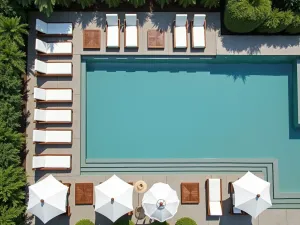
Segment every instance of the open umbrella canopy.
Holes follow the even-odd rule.
[[[171,188],[168,184],[162,183],[156,183],[145,193],[142,201],[142,205],[144,209],[146,215],[152,219],[157,220],[161,222],[163,222],[173,217],[177,212],[177,211],[179,204],[179,200],[176,191]]]
[[[68,187],[64,185],[53,177],[54,176],[50,175],[48,177],[37,183],[29,186],[29,199],[28,206],[27,210],[36,216],[44,223],[46,223],[53,218],[61,214],[66,212],[66,206]]]
[[[239,209],[244,211],[250,215],[255,218],[262,212],[268,208],[272,206],[270,195],[270,183],[256,176],[250,172],[247,172],[243,177],[233,183],[234,190],[235,194],[235,207]]]
[[[133,186],[127,183],[115,175],[114,174],[111,178],[95,187],[95,211],[105,216],[113,222],[115,222],[119,218],[129,212],[133,210]]]

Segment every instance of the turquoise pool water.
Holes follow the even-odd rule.
[[[87,158],[117,158],[121,159],[136,158],[268,158],[275,158],[279,159],[280,190],[288,192],[300,191],[300,139],[294,136],[290,125],[289,92],[292,80],[292,64],[287,63],[277,64],[212,64],[190,63],[156,63],[150,61],[139,63],[112,62],[94,63],[87,63],[87,131],[86,140],[87,148],[86,152]]]

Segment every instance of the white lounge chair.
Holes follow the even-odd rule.
[[[188,29],[187,14],[176,14],[176,19],[174,25],[174,48],[187,48],[188,42],[188,38],[187,33]]]
[[[222,180],[220,179],[209,179],[206,181],[206,185],[207,203],[207,214],[210,216],[221,216],[223,215],[222,208]]]
[[[106,14],[106,46],[108,47],[119,48],[120,46],[120,21],[117,14]]]
[[[41,55],[72,55],[73,53],[72,47],[72,43],[70,42],[59,42],[49,43],[39,40],[41,39],[36,39],[36,43],[35,48],[38,54]]]
[[[70,62],[44,62],[37,59],[35,59],[35,74],[38,76],[72,76],[72,63]]]
[[[36,28],[38,35],[47,36],[72,36],[73,34],[73,27],[72,23],[47,23],[41,20],[37,19],[36,20]]]
[[[206,15],[204,14],[195,14],[194,17],[194,19],[191,24],[192,30],[191,28],[192,34],[192,47],[195,48],[205,48],[206,46],[206,19],[205,21]]]
[[[44,129],[45,130],[34,129],[33,132],[33,143],[44,144],[72,144],[72,130],[68,129],[54,129],[56,130]]]
[[[47,109],[49,108],[46,109],[35,109],[34,112],[34,122],[41,123],[72,123],[72,109],[56,108]]]
[[[125,40],[125,47],[131,47],[138,48],[139,46],[139,23],[137,18],[137,14],[125,14],[125,19],[124,24],[125,24],[124,28]]]
[[[39,170],[71,170],[72,168],[72,155],[70,154],[39,154],[33,156],[32,165],[32,169],[34,170],[38,169]]]
[[[64,102],[72,102],[73,100],[73,90],[70,88],[34,88],[34,99],[39,102],[47,102],[51,103]]]

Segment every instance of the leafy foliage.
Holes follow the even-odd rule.
[[[24,189],[26,182],[25,170],[21,166],[20,153],[24,144],[24,137],[19,131],[22,106],[22,97],[21,93],[22,87],[22,75],[25,70],[25,60],[24,62],[25,53],[20,49],[24,44],[23,35],[27,33],[26,29],[27,25],[22,25],[20,17],[7,18],[2,15],[0,17],[0,185],[0,224],[11,225],[17,225],[21,224],[23,215],[26,207],[24,203],[25,195]]]
[[[290,11],[279,11],[278,9],[274,9],[266,21],[258,27],[257,31],[264,33],[276,33],[280,32],[284,30],[292,23],[293,19],[293,13]]]
[[[178,0],[179,5],[183,6],[185,8],[189,6],[194,5],[196,4],[196,0]]]
[[[224,22],[227,29],[233,32],[242,33],[246,33],[252,31],[261,25],[269,16],[271,12],[271,1],[269,0],[228,0],[225,11],[224,18]]]
[[[193,219],[186,217],[184,217],[178,220],[177,221],[175,225],[197,225],[197,224]]]
[[[9,40],[21,46],[24,46],[24,41],[22,35],[27,35],[28,33],[28,31],[26,29],[27,25],[25,24],[20,24],[21,17],[14,17],[10,18],[4,17],[0,17],[0,35],[1,39],[8,40]]]
[[[136,8],[137,8],[144,5],[145,4],[145,0],[128,0],[128,2],[134,6]]]
[[[95,224],[91,221],[87,219],[83,219],[79,221],[75,224],[78,225],[93,225]]]
[[[220,7],[220,0],[201,0],[201,2],[204,6],[205,7],[210,9],[212,8],[216,8]]]
[[[295,12],[300,12],[300,0],[273,0],[273,5],[277,8],[284,10],[291,10]]]
[[[169,4],[169,0],[156,0],[156,1],[161,7],[162,9],[165,5]]]
[[[286,29],[285,31],[288,33],[293,34],[295,34],[300,33],[300,16],[299,14],[295,14],[291,23]]]
[[[110,7],[118,7],[120,3],[120,0],[105,0],[105,1],[109,6]]]

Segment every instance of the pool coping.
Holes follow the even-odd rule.
[[[250,159],[236,158],[223,159],[219,158],[211,159],[204,159],[198,158],[186,159],[86,159],[86,60],[92,59],[108,59],[108,57],[96,56],[97,57],[90,56],[81,58],[81,109],[81,124],[80,161],[81,167],[80,171],[82,175],[94,174],[97,173],[106,174],[114,172],[123,173],[149,173],[153,174],[158,173],[229,173],[244,173],[248,171],[263,173],[266,180],[271,183],[271,199],[273,204],[272,208],[285,209],[295,209],[300,208],[300,193],[296,192],[281,192],[279,188],[279,173],[278,160],[274,158],[268,158],[262,159],[254,158]],[[148,57],[138,56],[141,58],[139,59],[150,58]],[[158,59],[169,59],[161,57]],[[198,59],[203,57],[194,57]],[[175,59],[181,59],[180,57]]]

